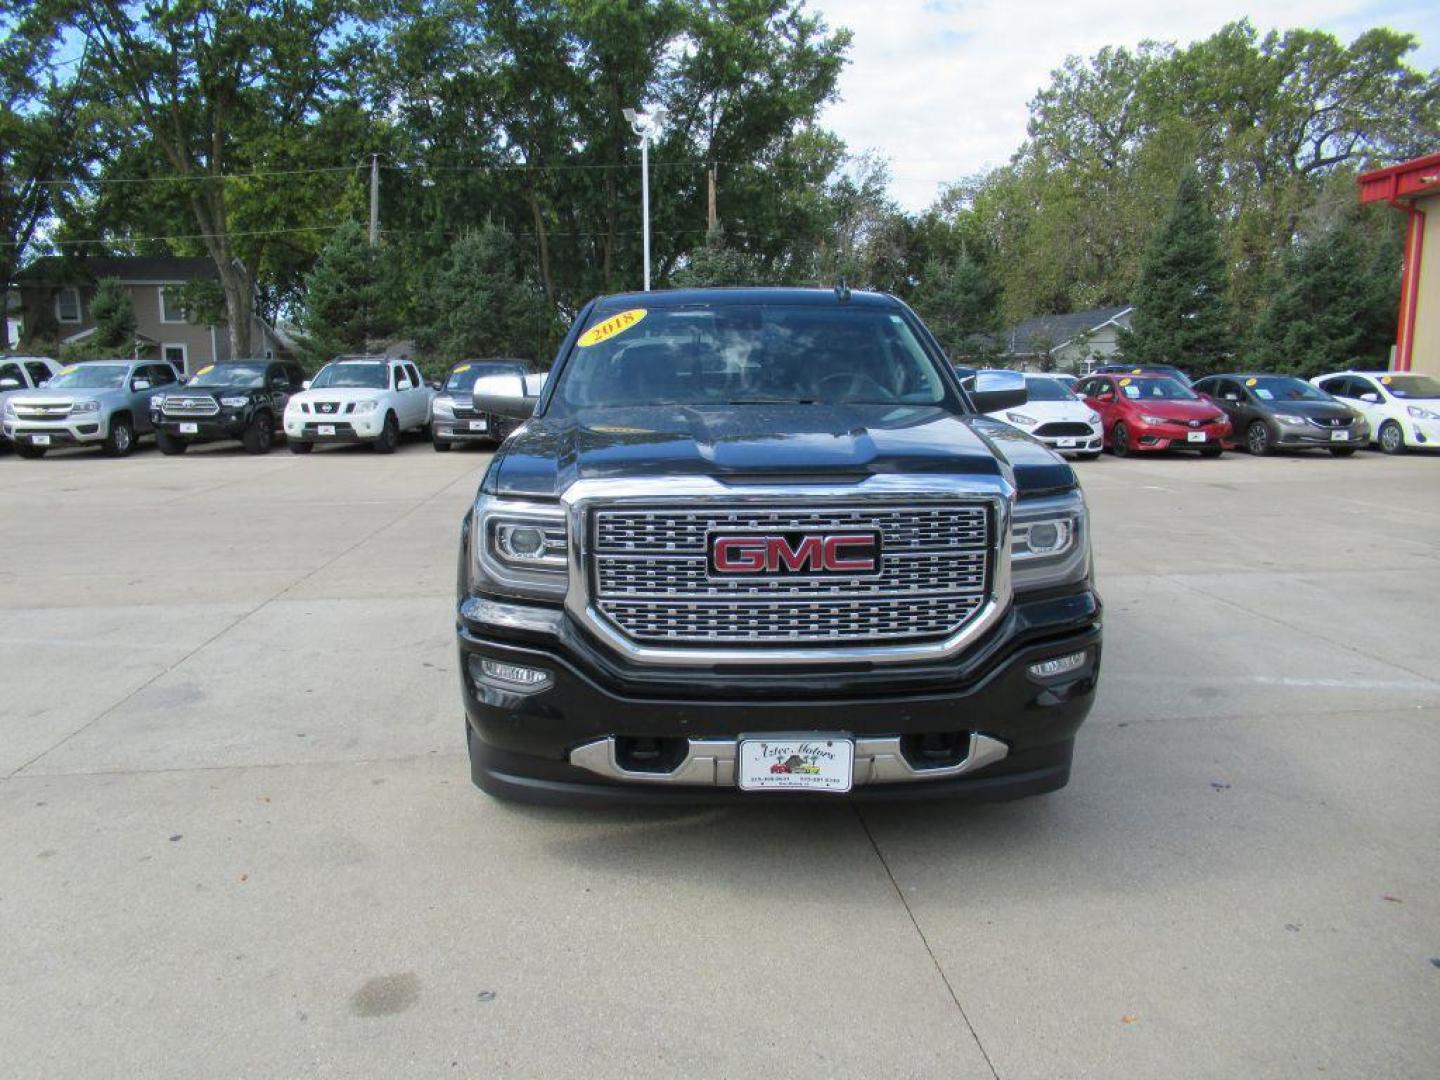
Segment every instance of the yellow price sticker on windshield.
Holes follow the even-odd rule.
[[[469,371],[471,368],[471,364],[463,364],[456,367],[453,372],[454,374],[458,374]]]
[[[67,375],[72,374],[78,370],[78,365],[70,365],[62,368],[59,374]]]
[[[1133,375],[1138,375],[1142,374],[1142,368],[1136,368],[1131,370]]]
[[[600,343],[629,329],[644,319],[647,313],[647,309],[630,309],[609,318],[593,326],[582,334],[576,343],[580,347],[588,347]]]
[[[1247,379],[1245,385],[1248,387],[1255,387],[1258,383],[1258,378],[1251,378]]]
[[[214,365],[210,364],[199,369],[196,373],[197,376],[207,374],[214,370]]]
[[[1384,385],[1390,385],[1393,379],[1389,376],[1382,376],[1380,382]]]
[[[1120,386],[1123,387],[1131,385],[1132,380],[1127,377],[1121,379],[1119,383]]]

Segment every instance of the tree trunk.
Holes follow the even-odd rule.
[[[227,267],[220,267],[221,283],[225,298],[228,322],[228,335],[232,359],[252,358],[251,334],[253,311],[253,295],[248,276],[242,269],[232,264]]]
[[[531,210],[536,232],[539,264],[545,296],[549,302],[554,303],[554,290],[552,281],[546,229],[538,198],[532,186],[527,186],[527,197]]]

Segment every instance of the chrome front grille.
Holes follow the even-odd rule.
[[[1352,425],[1354,420],[1354,416],[1338,417],[1340,416],[1318,417],[1307,417],[1307,422],[1314,426],[1326,429],[1346,428]]]
[[[218,413],[219,407],[214,397],[209,395],[193,396],[185,396],[167,395],[162,406],[162,411],[165,416],[187,417],[212,416]]]
[[[56,420],[68,417],[72,408],[72,402],[48,402],[44,403],[16,401],[13,404],[17,418],[25,420]]]
[[[598,507],[591,518],[595,606],[624,634],[636,642],[686,644],[734,643],[783,644],[924,640],[951,635],[979,610],[990,592],[992,513],[989,505],[971,502],[910,505],[859,505],[820,509],[774,505],[687,509]],[[880,572],[871,575],[803,574],[761,578],[711,574],[707,561],[707,539],[711,533],[757,533],[785,534],[860,531],[880,533]]]

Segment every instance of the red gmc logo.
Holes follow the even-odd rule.
[[[707,538],[709,571],[714,575],[776,576],[842,574],[873,574],[879,571],[880,540],[878,532],[850,532],[830,534],[777,534],[755,533],[729,535],[712,533]]]

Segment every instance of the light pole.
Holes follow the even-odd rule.
[[[656,108],[647,113],[642,109],[625,108],[622,113],[635,134],[640,138],[642,154],[642,222],[644,278],[644,291],[650,291],[650,232],[648,166],[648,150],[651,139],[657,135],[668,112],[664,108]]]

